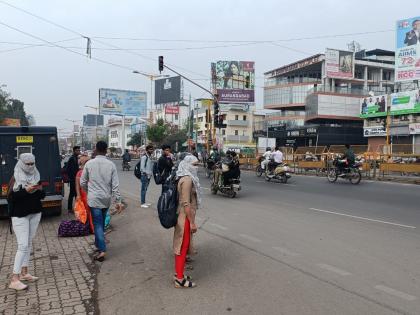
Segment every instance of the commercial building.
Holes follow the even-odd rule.
[[[370,91],[375,94],[386,94],[394,91],[394,52],[378,49],[368,51],[364,50],[355,53],[343,51],[327,49],[325,54],[318,54],[269,71],[265,73],[264,104],[264,109],[273,109],[277,111],[266,115],[269,137],[276,137],[278,145],[301,146],[328,145],[349,143],[354,144],[366,144],[368,139],[363,136],[363,121],[360,117],[360,97],[368,96]],[[335,66],[332,61],[336,57],[337,61]]]
[[[117,153],[121,153],[123,149],[127,148],[127,142],[129,142],[131,138],[131,124],[134,120],[131,118],[125,118],[124,128],[122,123],[122,119],[118,118],[118,119],[112,118],[108,120],[107,129],[108,127],[108,144],[110,148],[117,148]]]
[[[156,110],[154,120],[155,121],[158,119],[163,119],[167,123],[174,125],[181,129],[181,128],[185,127],[188,121],[190,114],[190,106],[182,102],[180,103],[166,104],[162,104],[156,105]]]

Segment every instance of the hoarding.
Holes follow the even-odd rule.
[[[362,118],[377,117],[386,116],[387,114],[388,102],[387,103],[388,98],[387,95],[379,95],[377,96],[373,96],[365,97],[360,99],[360,117]]]
[[[219,103],[241,103],[254,102],[255,71],[254,66],[254,62],[248,61],[217,61],[216,63],[212,63],[211,68],[212,76],[212,80],[219,96]]]
[[[103,126],[104,124],[104,117],[103,115],[89,114],[88,114],[83,116],[83,126],[93,127],[96,126]]]
[[[349,79],[354,78],[354,52],[331,49],[326,49],[325,56],[325,72],[327,77],[332,78],[345,79]]]
[[[420,123],[412,123],[410,124],[409,125],[409,134],[420,134]]]
[[[19,127],[20,125],[20,119],[12,118],[4,118],[1,122],[1,124],[0,125],[5,126],[12,126]]]
[[[386,136],[386,131],[385,127],[381,125],[381,126],[363,127],[364,137],[374,137],[376,136],[381,137]]]
[[[181,96],[181,76],[176,76],[178,77],[174,77],[156,80],[155,83],[155,104],[164,104],[169,103],[180,102]]]
[[[167,105],[165,108],[165,114],[179,114],[179,106],[173,106]]]
[[[420,16],[397,21],[396,28],[396,41],[395,64],[395,81],[397,82],[417,80],[420,79]]]
[[[398,115],[416,113],[420,113],[420,89],[416,90],[409,91],[396,93],[391,94],[391,115]]]
[[[147,97],[145,92],[110,89],[99,89],[99,106],[100,114],[105,115],[114,115],[137,116],[147,116]]]

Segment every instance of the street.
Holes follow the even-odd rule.
[[[194,290],[177,290],[173,288],[172,230],[162,228],[157,218],[156,203],[160,188],[151,183],[148,197],[153,206],[148,209],[140,209],[138,200],[139,184],[132,172],[120,172],[121,190],[130,205],[126,212],[113,218],[114,232],[110,233],[109,258],[102,266],[98,277],[99,293],[99,307],[102,314],[228,314],[418,314],[420,310],[419,232],[420,212],[417,202],[420,186],[364,181],[356,187],[343,180],[331,185],[324,177],[294,176],[288,184],[265,182],[264,178],[257,178],[253,172],[242,172],[242,190],[235,199],[209,193],[210,181],[202,176],[201,181],[204,190],[203,208],[197,212],[199,229],[194,239],[198,251],[191,274],[199,286]]]

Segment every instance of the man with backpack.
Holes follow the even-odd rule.
[[[140,174],[141,186],[141,207],[144,208],[149,208],[151,204],[150,203],[146,203],[146,195],[147,191],[150,181],[150,179],[153,175],[153,169],[154,163],[152,159],[152,155],[154,151],[153,145],[147,145],[146,148],[146,153],[141,157],[140,164]]]
[[[154,172],[155,180],[156,184],[161,184],[162,186],[162,194],[164,190],[164,184],[166,180],[170,175],[172,171],[174,164],[172,160],[171,148],[170,146],[166,144],[162,146],[162,154],[158,161],[157,166],[157,175],[155,171]]]

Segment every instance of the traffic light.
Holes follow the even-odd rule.
[[[163,56],[159,56],[158,58],[158,62],[159,72],[161,73],[164,69],[164,58]]]
[[[245,88],[250,88],[250,75],[247,75],[245,79]]]
[[[215,100],[214,103],[214,126],[217,128],[219,124],[219,105],[217,100]]]

